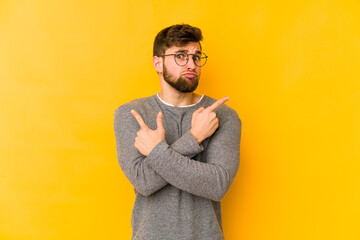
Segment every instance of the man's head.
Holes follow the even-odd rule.
[[[153,64],[161,79],[165,80],[168,84],[178,91],[183,92],[192,92],[196,89],[200,75],[202,63],[207,59],[202,57],[207,55],[202,54],[200,41],[203,39],[202,34],[200,29],[186,24],[181,25],[174,25],[166,28],[159,32],[156,37],[154,43],[153,56]]]
[[[160,57],[165,54],[165,51],[169,48],[173,46],[181,47],[191,42],[195,42],[199,43],[201,49],[200,41],[204,40],[203,39],[202,33],[200,29],[196,27],[193,27],[187,24],[177,24],[179,25],[174,25],[166,28],[160,31],[157,35],[154,42],[153,52],[153,56],[157,56]]]

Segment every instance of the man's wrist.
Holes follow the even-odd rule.
[[[190,132],[198,144],[200,144],[203,140],[196,135],[193,130],[194,129],[190,129]]]

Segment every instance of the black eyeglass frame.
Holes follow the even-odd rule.
[[[194,59],[194,55],[197,55],[195,54],[189,54],[185,52],[179,51],[181,52],[176,52],[172,54],[167,54],[161,55],[161,57],[168,56],[172,56],[172,55],[174,56],[174,60],[177,65],[180,66],[184,66],[188,63],[189,59],[189,55],[193,55],[192,59],[193,59],[195,65],[199,67],[203,67],[206,64],[208,57],[205,53],[202,52],[200,53],[206,56],[200,58],[204,59],[205,57],[205,62],[201,66],[197,65]],[[176,60],[176,55],[178,54],[182,54],[187,55],[186,59],[186,63],[182,65],[179,64]]]

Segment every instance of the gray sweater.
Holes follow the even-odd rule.
[[[123,105],[116,109],[114,119],[117,155],[120,166],[126,176],[134,187],[136,196],[131,221],[133,233],[132,240],[212,240],[224,239],[222,228],[220,201],[228,190],[234,178],[239,166],[239,149],[241,130],[241,122],[236,112],[224,104],[215,110],[219,121],[219,127],[212,136],[206,139],[199,145],[190,132],[192,115],[194,111],[200,107],[207,107],[214,103],[215,99],[205,96],[196,104],[185,107],[177,107],[171,106],[162,101],[157,95],[134,100]],[[162,111],[165,131],[165,140],[157,144],[147,157],[143,156],[134,146],[135,137],[140,126],[130,112],[132,108],[137,111],[151,129],[157,129],[156,118],[157,113]]]

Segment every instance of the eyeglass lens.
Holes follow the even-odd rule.
[[[201,67],[206,64],[207,59],[206,55],[204,53],[194,54],[181,53],[177,53],[174,55],[176,63],[181,66],[183,66],[187,64],[189,60],[190,56],[194,62],[194,63],[196,66]]]

